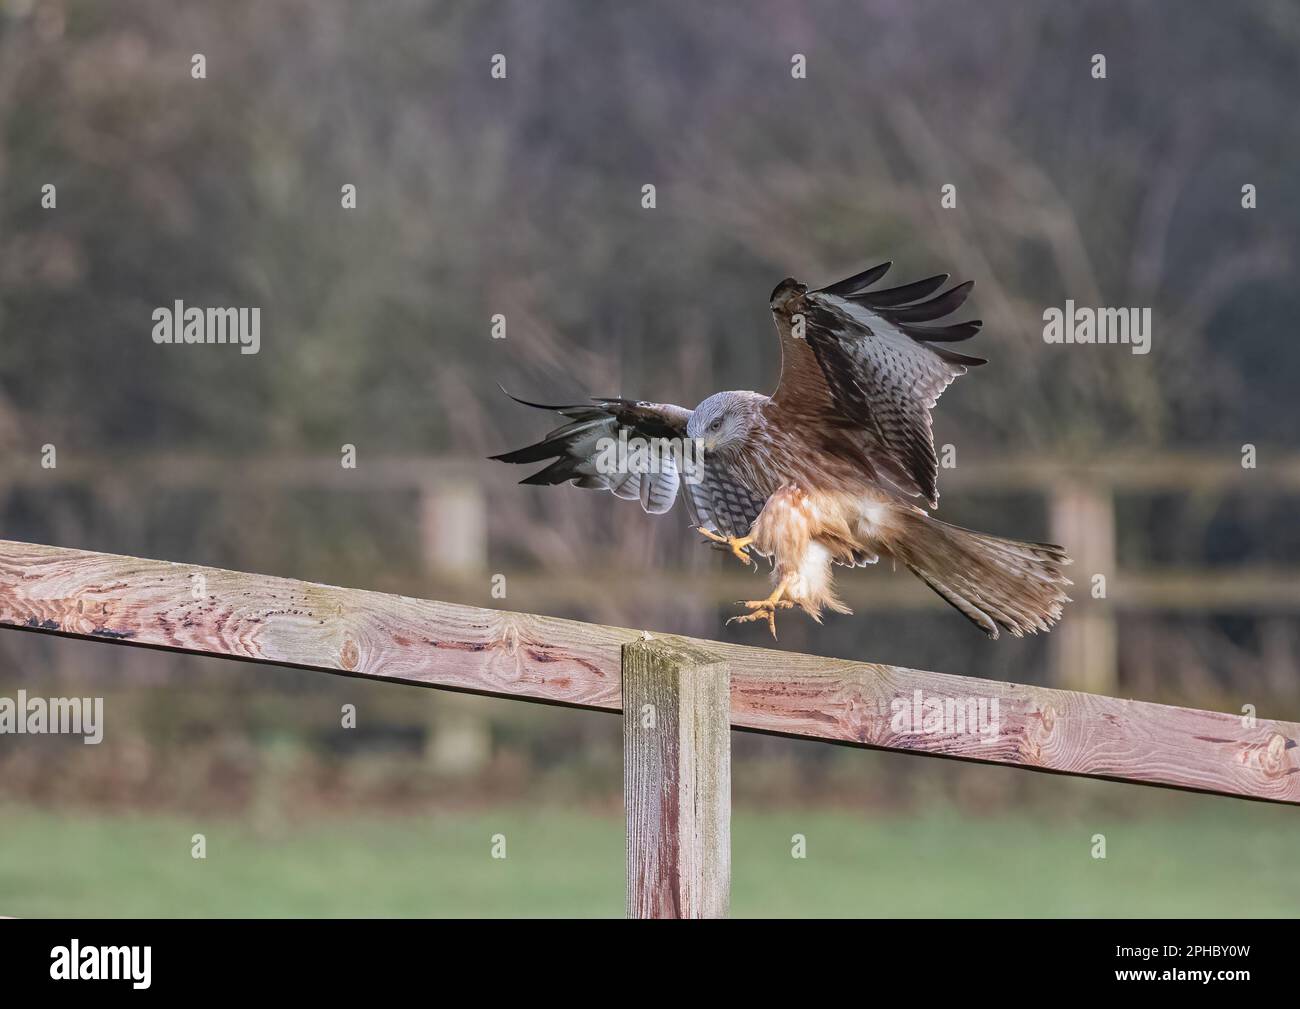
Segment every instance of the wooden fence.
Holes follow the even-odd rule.
[[[729,889],[729,727],[837,743],[1300,805],[1300,724],[667,635],[175,563],[0,540],[0,627],[137,647],[147,647],[623,714],[627,837],[627,912],[638,917],[700,917],[726,914]]]

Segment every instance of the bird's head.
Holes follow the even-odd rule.
[[[780,310],[788,308],[793,300],[801,297],[807,293],[807,286],[791,278],[787,277],[778,284],[771,294],[770,305],[773,310]]]
[[[701,439],[706,452],[725,453],[743,443],[751,431],[756,418],[756,401],[763,398],[751,392],[721,392],[708,397],[695,408],[688,422],[687,433],[689,437]]]

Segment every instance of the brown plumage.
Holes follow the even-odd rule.
[[[646,511],[664,512],[680,492],[701,532],[748,560],[748,550],[772,559],[774,591],[768,598],[744,604],[752,611],[733,620],[766,620],[775,636],[775,610],[796,605],[818,620],[823,608],[849,613],[833,592],[831,564],[862,566],[886,555],[903,564],[993,639],[1002,627],[1017,635],[1048,629],[1060,616],[1069,583],[1061,570],[1071,560],[1059,546],[1002,539],[953,526],[928,516],[939,500],[930,411],[951,381],[986,361],[945,347],[976,334],[980,321],[929,326],[963,305],[973,281],[937,294],[947,274],[881,291],[868,290],[890,267],[887,263],[815,292],[789,278],[772,291],[771,304],[783,354],[780,382],[771,397],[751,392],[718,392],[691,411],[669,405],[598,399],[591,405],[552,407],[572,421],[534,446],[493,458],[509,462],[556,461],[524,483],[571,482],[641,499]],[[623,473],[608,465],[607,443],[621,436],[702,447],[703,463],[691,468],[681,451],[653,472]]]

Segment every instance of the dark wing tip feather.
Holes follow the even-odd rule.
[[[973,280],[965,281],[940,294],[933,295],[948,279],[948,274],[940,274],[902,287],[850,296],[851,300],[874,312],[914,340],[925,344],[952,343],[969,339],[982,330],[982,320],[931,326],[923,324],[943,319],[959,309],[966,301],[975,285]],[[931,350],[950,363],[972,366],[987,363],[985,359],[958,354],[931,346]]]
[[[522,485],[532,485],[547,486],[563,483],[582,475],[577,470],[577,461],[571,458],[560,458],[541,470],[518,482]]]
[[[945,348],[927,344],[929,350],[945,361],[953,364],[971,367],[977,367],[988,363],[988,359],[962,354]]]
[[[550,434],[540,442],[515,450],[505,452],[487,457],[490,461],[499,461],[511,464],[522,464],[541,461],[564,453],[565,439],[557,436],[558,431]],[[560,412],[575,409],[573,406],[540,404],[519,398],[510,393],[499,381],[497,386],[509,398],[522,405],[551,412]]]
[[[510,393],[499,383],[497,383],[502,392],[509,398],[521,405],[543,410],[560,412],[570,409],[575,409],[574,405],[563,405],[543,404],[530,401],[517,397]]]
[[[982,320],[972,320],[972,321],[944,326],[928,327],[911,324],[901,324],[899,328],[916,340],[928,343],[948,343],[964,341],[973,337],[982,329]]]
[[[824,288],[819,292],[848,299],[876,313],[915,340],[925,343],[952,343],[972,338],[982,327],[981,320],[938,326],[920,325],[944,318],[959,309],[966,301],[975,285],[975,280],[965,281],[940,294],[934,294],[949,280],[949,274],[943,273],[897,287],[874,291],[864,289],[882,276],[890,264],[886,263]],[[949,360],[972,365],[986,361],[957,354]]]
[[[894,307],[881,310],[881,314],[898,323],[911,323],[931,321],[947,316],[958,309],[966,300],[974,285],[974,281],[966,281],[933,298],[903,307]]]
[[[943,273],[898,287],[856,294],[852,299],[872,309],[888,308],[910,304],[928,296],[943,286],[949,278],[949,274]]]
[[[884,276],[892,266],[892,261],[887,261],[874,267],[821,289],[818,293],[825,293],[842,297],[851,295],[868,287]]]
[[[487,457],[493,461],[499,461],[511,464],[523,464],[543,461],[564,453],[567,441],[563,438],[546,438],[540,442],[511,451]]]

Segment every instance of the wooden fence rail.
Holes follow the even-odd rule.
[[[731,728],[1283,803],[1300,804],[1300,724],[731,644],[344,588],[206,567],[0,540],[0,626],[130,646],[139,646],[606,711],[623,711],[625,690],[640,701],[624,713],[629,844],[629,910],[636,913],[719,913],[718,881],[683,851],[682,803],[690,803],[692,845],[722,844],[716,824],[728,775],[721,736],[699,719],[729,720]],[[672,899],[657,891],[633,902],[632,867],[652,865],[645,844],[676,846],[677,867],[645,876],[679,888]],[[671,783],[672,816],[645,816],[646,773]],[[692,664],[707,678],[729,676],[728,705],[693,677]],[[650,640],[661,650],[625,663],[624,645]],[[638,728],[645,703],[656,713],[648,728]],[[678,869],[690,867],[690,891]]]

